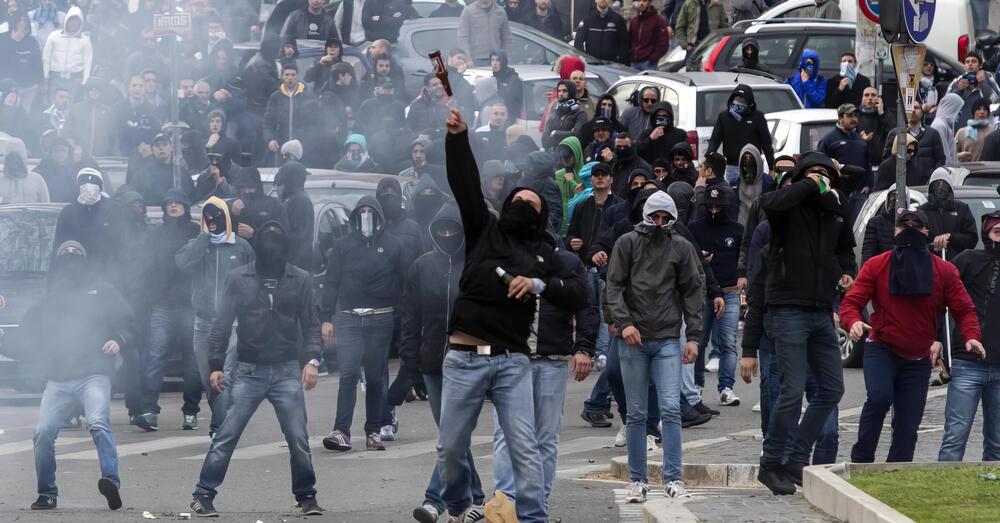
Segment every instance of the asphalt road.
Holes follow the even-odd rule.
[[[161,398],[160,432],[145,433],[129,425],[121,399],[112,402],[112,422],[119,448],[124,510],[109,513],[95,486],[100,474],[94,446],[84,430],[64,431],[57,442],[59,509],[42,513],[27,510],[36,497],[31,438],[37,418],[37,401],[12,401],[13,396],[0,390],[0,516],[0,521],[143,521],[142,511],[149,511],[161,519],[176,519],[176,513],[186,512],[207,445],[208,408],[202,402],[201,431],[181,431],[180,393],[168,393]],[[343,522],[409,522],[412,509],[420,504],[435,458],[436,429],[427,402],[406,403],[397,412],[401,425],[397,441],[386,443],[387,452],[354,451],[334,454],[323,449],[321,439],[330,430],[336,405],[337,377],[326,377],[306,396],[314,466],[317,473],[318,501],[330,512],[321,520]],[[616,416],[613,428],[593,429],[578,416],[596,378],[592,376],[582,383],[569,382],[563,427],[557,481],[550,505],[550,516],[568,522],[620,521],[613,490],[622,483],[581,479],[587,474],[606,469],[611,457],[625,452],[610,445],[621,421]],[[215,503],[224,521],[281,521],[301,518],[293,515],[287,452],[272,409],[265,402],[249,424]],[[759,428],[759,416],[750,411],[758,396],[757,386],[737,383],[736,391],[743,401],[739,407],[722,407],[723,414],[705,425],[683,431],[685,442],[716,438]],[[475,432],[473,453],[488,492],[491,485],[491,417],[484,414]],[[845,370],[846,392],[840,408],[860,407],[865,394],[860,370]],[[359,429],[363,424],[364,398],[359,394],[354,423]],[[715,374],[708,374],[706,391],[715,391]],[[705,396],[706,403],[717,404],[716,394]],[[355,442],[355,449],[364,448],[364,442]]]

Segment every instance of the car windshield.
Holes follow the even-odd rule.
[[[754,96],[758,110],[765,114],[773,112],[802,108],[793,91],[775,86],[776,88],[759,87],[754,89]],[[731,91],[703,91],[698,93],[698,105],[697,126],[701,127],[712,126],[720,112],[725,110]]]
[[[39,273],[47,273],[58,213],[32,210],[18,210],[14,212],[0,212],[0,273],[24,272]]]
[[[804,152],[816,150],[821,139],[836,127],[836,122],[827,122],[823,123],[816,123],[802,124],[801,128],[800,151]]]
[[[969,186],[996,187],[1000,186],[1000,172],[993,173],[983,172],[977,172],[967,176],[962,183],[962,185]]]
[[[306,187],[305,191],[308,195],[311,201],[315,204],[322,202],[333,202],[347,209],[352,209],[363,196],[375,196],[375,187],[367,188],[355,188],[333,187]]]

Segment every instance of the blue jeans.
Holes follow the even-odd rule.
[[[569,366],[567,361],[553,361],[539,359],[531,361],[534,414],[536,437],[541,458],[544,481],[544,493],[547,505],[555,477],[561,427],[564,408],[567,381],[569,377]],[[516,489],[513,470],[503,431],[500,426],[496,410],[494,410],[494,454],[493,471],[495,488],[501,491],[516,500]]]
[[[585,401],[584,412],[588,414],[597,414],[611,409],[611,388],[608,381],[607,370],[607,365],[599,375],[592,389],[590,397]]]
[[[957,359],[952,359],[951,376],[945,410],[945,428],[938,459],[940,461],[963,461],[965,448],[981,398],[983,406],[983,461],[1000,461],[1000,391],[1000,366]]]
[[[175,307],[153,306],[149,320],[149,333],[148,355],[146,363],[142,397],[143,413],[160,413],[160,408],[158,403],[168,356],[172,349],[179,351],[182,357],[183,377],[184,383],[182,412],[186,415],[195,415],[200,411],[199,404],[201,398],[202,386],[192,343],[194,316],[191,307]]]
[[[289,449],[293,493],[297,500],[316,496],[315,479],[306,424],[307,420],[300,362],[294,360],[279,364],[267,365],[238,362],[232,384],[230,408],[219,431],[215,436],[208,451],[193,496],[213,499],[224,479],[233,453],[246,426],[262,401],[266,398],[272,405]]]
[[[605,282],[601,277],[600,272],[595,268],[590,268],[587,273],[593,295],[594,302],[600,311],[602,307]],[[599,314],[600,323],[596,343],[595,352],[595,356],[604,354],[605,356],[609,350],[610,336],[607,327],[607,323],[604,321],[603,314]]]
[[[826,464],[831,464],[836,462],[839,450],[839,407],[835,407],[821,429],[813,448],[811,464],[815,465]],[[818,393],[818,384],[810,371],[807,375],[806,388],[805,393],[807,401],[812,402]]]
[[[893,407],[891,444],[886,462],[912,462],[917,438],[917,433],[924,411],[932,365],[929,358],[907,360],[895,354],[891,349],[873,341],[865,342],[863,359],[865,384],[868,393],[859,421],[858,440],[851,451],[851,461],[857,463],[873,463],[885,416]]]
[[[626,399],[625,387],[622,377],[620,358],[620,349],[629,347],[619,335],[611,339],[607,365],[605,369],[609,385],[618,405],[620,418],[623,422],[627,419],[628,405]],[[646,425],[648,434],[652,434],[658,431],[659,421],[659,407],[655,388],[652,383],[648,383],[648,408]]]
[[[78,404],[82,404],[86,418],[86,422],[96,447],[102,478],[107,478],[120,485],[117,452],[115,438],[110,426],[109,416],[111,393],[110,377],[103,375],[92,375],[87,377],[68,381],[48,381],[42,396],[39,412],[39,420],[33,438],[34,454],[38,494],[57,498],[55,441],[64,422],[76,409]]]
[[[449,349],[443,361],[442,402],[438,448],[440,474],[444,489],[442,497],[450,514],[460,514],[470,506],[471,469],[468,460],[471,435],[475,428],[485,398],[489,396],[497,412],[500,425],[504,431],[511,460],[518,497],[516,503],[518,520],[522,523],[543,523],[547,521],[542,465],[537,443],[533,410],[524,407],[533,403],[532,375],[530,361],[526,355],[517,353],[482,356],[472,352]]]
[[[652,61],[645,61],[643,62],[633,62],[631,66],[639,71],[651,70],[655,70],[657,66],[657,63]]]
[[[830,310],[812,309],[784,306],[770,306],[765,316],[765,328],[773,343],[774,352],[780,364],[780,389],[777,401],[770,412],[770,425],[763,446],[763,453],[760,462],[765,465],[782,464],[786,459],[790,463],[808,464],[814,443],[844,393],[843,372],[838,341]],[[801,412],[802,397],[806,387],[807,369],[811,370],[817,382],[818,390],[803,416]]]
[[[719,354],[718,384],[717,388],[719,392],[726,388],[733,388],[735,384],[735,375],[739,357],[737,351],[736,340],[740,309],[739,294],[735,292],[728,292],[723,295],[726,307],[721,318],[716,319],[712,299],[706,301],[703,318],[701,347],[699,352],[705,352],[710,339],[713,348]]]
[[[646,419],[648,386],[651,378],[656,388],[659,406],[659,416],[662,423],[663,483],[681,479],[681,467],[682,451],[680,399],[682,366],[681,359],[683,350],[678,339],[648,339],[641,346],[635,347],[622,343],[620,349],[622,377],[626,387],[626,396],[629,406],[627,416],[627,450],[631,481],[647,482],[647,455],[645,423]]]
[[[772,409],[776,406],[780,385],[780,379],[779,364],[770,339],[767,335],[762,334],[758,348],[758,360],[760,380],[760,410],[762,435],[766,438]]]
[[[991,0],[971,0],[971,6],[973,14],[973,21],[975,36],[981,35],[988,28]]]
[[[442,375],[433,375],[423,374],[423,380],[432,411],[432,415],[436,424],[439,423],[441,407]],[[437,509],[439,514],[444,512],[445,506],[442,497],[443,487],[440,477],[439,466],[436,462],[431,477],[425,492],[424,504],[432,505]],[[482,505],[485,499],[480,478],[475,468],[474,460],[470,448],[467,453],[467,461],[469,465],[471,478],[470,495],[475,505]]]
[[[394,328],[394,314],[381,314],[362,316],[341,312],[337,312],[334,322],[335,326],[338,367],[340,377],[334,428],[349,435],[353,419],[360,371],[363,365],[366,385],[365,399],[366,417],[364,428],[366,434],[378,433],[382,424],[387,385],[384,381],[387,375],[387,361]]]
[[[212,413],[209,430],[211,434],[217,433],[226,415],[230,402],[232,380],[234,375],[236,362],[236,330],[234,325],[231,333],[224,363],[224,387],[223,392],[217,394],[212,388],[209,381],[211,370],[209,365],[208,342],[208,336],[214,322],[213,320],[195,316],[194,320],[193,341],[194,351],[201,380],[202,389],[206,392],[209,405]]]

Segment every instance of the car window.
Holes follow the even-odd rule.
[[[754,94],[755,102],[759,111],[765,114],[780,111],[803,108],[792,90],[784,88],[754,88]],[[712,126],[720,112],[724,110],[732,91],[702,91],[698,93],[698,105],[697,126]]]
[[[802,124],[801,129],[800,148],[800,152],[811,151],[816,150],[821,139],[830,132],[837,127],[835,122],[824,123]]]
[[[815,6],[811,5],[806,5],[797,8],[791,9],[784,13],[778,16],[778,18],[813,18],[815,14]]]
[[[441,50],[444,54],[457,47],[457,28],[440,28],[438,29],[431,29],[414,32],[411,37],[411,45],[417,55],[422,56],[428,55],[431,51]],[[510,63],[519,63],[513,60],[513,55]]]
[[[558,56],[544,47],[529,39],[517,34],[512,34],[511,47],[509,53],[510,63],[515,64],[540,64],[547,65],[553,63]]]
[[[608,90],[608,94],[610,94],[614,97],[620,116],[629,106],[628,99],[635,90],[637,85],[637,82],[624,82],[615,86]]]
[[[53,248],[53,243],[58,212],[22,211],[0,213],[0,273],[25,272],[35,272],[44,273],[48,271],[48,264]]]
[[[761,61],[769,65],[783,65],[788,63],[798,44],[798,35],[761,37],[757,37],[760,51],[759,56]],[[736,66],[742,62],[742,44],[733,46],[726,63],[730,66]]]
[[[970,186],[996,187],[1000,186],[1000,173],[979,173],[975,174],[970,174],[963,180],[962,185]]]
[[[848,52],[854,52],[854,37],[846,34],[841,35],[812,35],[806,38],[805,48],[813,49],[819,54],[821,70],[839,70],[840,58],[843,53]]]

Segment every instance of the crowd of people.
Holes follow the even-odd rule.
[[[517,121],[524,108],[525,87],[509,57],[511,20],[563,38],[570,34],[563,8],[548,0],[445,2],[430,15],[458,17],[457,48],[446,53],[444,71],[425,74],[413,93],[392,49],[403,21],[418,16],[407,2],[311,0],[288,15],[278,34],[263,31],[239,4],[191,0],[178,7],[193,14],[192,36],[178,41],[153,32],[152,17],[168,8],[164,2],[10,0],[3,15],[0,130],[14,137],[5,151],[0,203],[64,202],[56,225],[45,297],[26,314],[10,345],[38,362],[47,381],[35,441],[39,510],[56,508],[54,437],[84,416],[101,458],[100,490],[113,510],[121,507],[119,471],[108,411],[117,357],[131,426],[159,431],[160,392],[169,359],[180,356],[183,381],[182,430],[199,430],[200,399],[207,397],[211,443],[189,505],[198,516],[210,516],[240,435],[264,398],[273,404],[291,456],[292,491],[302,514],[321,514],[306,427],[305,395],[325,372],[340,374],[337,408],[323,446],[331,452],[349,452],[363,430],[366,451],[386,451],[399,432],[396,408],[413,398],[427,399],[440,429],[438,459],[413,517],[420,522],[483,520],[488,499],[470,451],[470,437],[485,398],[493,405],[495,504],[525,522],[547,521],[568,380],[599,373],[580,417],[595,428],[610,428],[613,405],[624,424],[613,442],[629,453],[629,502],[646,501],[648,450],[663,446],[663,488],[671,498],[687,495],[681,472],[681,431],[722,414],[704,401],[705,372],[718,372],[716,407],[738,407],[737,381],[760,375],[762,448],[760,481],[776,494],[794,493],[805,465],[835,461],[840,441],[836,410],[844,388],[836,327],[864,342],[867,396],[852,461],[872,462],[885,416],[894,405],[892,461],[911,461],[932,368],[949,349],[954,354],[941,460],[961,460],[981,395],[988,417],[996,416],[990,373],[1000,357],[1000,341],[989,320],[1000,274],[1000,212],[979,222],[955,195],[945,164],[1000,158],[1000,133],[988,104],[1000,91],[978,54],[968,53],[965,73],[949,85],[936,83],[931,61],[904,139],[894,135],[893,118],[850,52],[841,56],[840,76],[823,78],[817,52],[806,49],[790,84],[805,106],[837,109],[837,127],[800,157],[776,156],[770,131],[750,86],[738,84],[718,112],[706,150],[696,153],[657,87],[644,87],[622,108],[613,96],[589,90],[584,60],[565,54],[553,65],[560,78],[542,118],[539,142]],[[592,55],[643,69],[653,68],[673,42],[690,49],[711,31],[761,12],[762,2],[734,3],[730,14],[716,0],[669,2],[662,15],[648,0],[636,0],[629,22],[606,0],[594,0],[576,23],[574,45]],[[387,175],[349,210],[345,235],[317,234],[313,202],[305,188],[310,168]],[[898,147],[905,147],[908,186],[928,185],[928,203],[897,214],[895,175]],[[866,226],[860,260],[855,257],[854,221],[872,192],[886,190],[886,202]],[[491,67],[494,92],[487,98],[461,74],[470,66]],[[124,184],[115,188],[97,161],[109,155],[128,158]],[[297,46],[304,40],[321,41],[324,53],[301,72]],[[743,67],[768,72],[756,40],[742,45]],[[940,341],[946,306],[957,320],[951,348]],[[352,428],[359,383],[364,383],[365,425]],[[266,194],[260,168],[276,166],[275,195]],[[816,16],[839,18],[835,1],[817,1]],[[996,459],[998,435],[990,425],[984,459]],[[233,41],[259,39],[252,56],[241,56]],[[367,43],[366,51],[347,61],[345,50]],[[59,329],[46,323],[53,313],[68,319]],[[162,210],[162,221],[149,225],[149,208]],[[392,352],[399,354],[399,372],[389,375]],[[742,306],[747,305],[740,351],[738,335]]]

